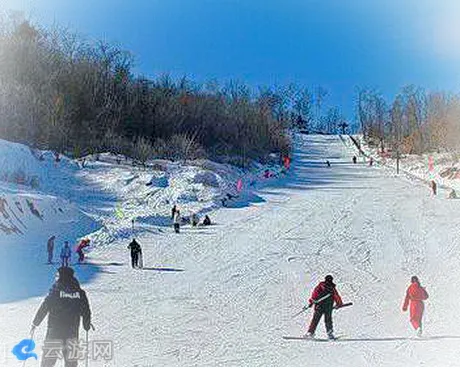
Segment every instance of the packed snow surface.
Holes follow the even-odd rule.
[[[290,173],[257,190],[240,205],[227,208],[209,207],[214,226],[194,228],[184,226],[180,234],[174,234],[169,226],[160,226],[150,219],[146,206],[137,202],[141,185],[126,169],[112,167],[98,179],[88,171],[69,168],[68,194],[83,210],[74,209],[70,217],[81,234],[95,225],[93,240],[103,245],[94,247],[84,265],[74,265],[89,298],[96,330],[89,335],[92,340],[113,340],[116,352],[110,365],[225,366],[278,366],[457,365],[460,358],[460,317],[458,312],[459,276],[460,200],[447,200],[444,196],[433,197],[425,184],[412,181],[384,168],[351,163],[355,149],[336,136],[297,136]],[[52,282],[53,267],[43,264],[46,257],[43,237],[36,242],[21,242],[19,234],[14,236],[19,242],[2,242],[2,261],[17,266],[3,270],[2,283],[12,287],[0,301],[1,339],[5,352],[0,365],[22,365],[9,353],[13,345],[27,336],[33,316]],[[299,336],[305,333],[312,312],[292,318],[304,306],[313,287],[328,273],[332,273],[344,302],[353,301],[353,306],[334,312],[334,330],[342,338],[335,342],[282,340],[282,336]],[[411,275],[418,275],[430,296],[426,304],[424,339],[415,339],[407,314],[400,310]],[[136,233],[144,253],[144,270],[130,269],[127,245],[130,238],[116,235],[117,231],[128,231],[136,207],[143,211]],[[177,180],[199,186],[209,183],[205,194],[217,189],[218,178],[178,167],[174,175],[161,180],[159,190],[166,191]],[[123,197],[123,215],[112,216],[114,201],[109,192],[118,184],[127,191],[124,197],[116,190],[115,202]],[[101,222],[111,230],[101,235],[93,212],[88,224],[80,226],[96,204],[100,210]],[[40,348],[46,330],[45,323],[36,331],[35,340]],[[184,194],[181,204],[192,207],[198,204]],[[22,188],[15,192],[10,188],[9,196],[32,195]],[[318,327],[318,336],[325,337],[323,322]],[[152,179],[152,174],[145,172],[144,185]],[[57,199],[64,189],[55,188],[54,194]],[[71,188],[81,190],[82,202]],[[179,199],[175,192],[161,197]],[[105,365],[104,361],[90,361],[90,365]],[[26,366],[39,365],[35,360],[28,360]],[[197,186],[196,197],[204,194]],[[129,183],[140,188],[125,188]],[[327,159],[332,163],[329,169],[325,163]],[[26,286],[28,290],[13,292]],[[141,187],[147,192],[151,186]],[[18,274],[26,275],[18,281]]]

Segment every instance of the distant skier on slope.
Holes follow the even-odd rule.
[[[333,332],[332,312],[334,307],[334,302],[338,308],[343,305],[342,300],[336,289],[336,286],[333,282],[333,277],[330,275],[326,275],[325,281],[321,282],[315,287],[309,300],[309,305],[314,305],[314,314],[307,333],[304,337],[309,338],[313,338],[318,324],[322,316],[324,315],[325,324],[327,333],[329,339],[335,339]]]
[[[196,227],[199,223],[199,218],[197,214],[195,213],[194,212],[191,216],[191,223],[193,227]]]
[[[48,259],[48,263],[51,264],[53,260],[54,248],[55,236],[53,235],[48,239],[47,246]]]
[[[171,210],[171,219],[174,219],[175,214],[177,211],[177,207],[178,206],[174,205]]]
[[[209,216],[207,215],[205,215],[205,217],[203,221],[203,225],[206,226],[207,226],[211,225],[211,221]]]
[[[373,166],[373,159],[374,158],[370,157],[369,164],[369,166]]]
[[[180,232],[181,216],[180,212],[178,209],[175,213],[174,218],[174,230],[177,234],[178,233]]]
[[[84,261],[84,256],[83,249],[89,246],[90,244],[90,240],[88,239],[82,239],[76,249],[76,253],[79,255],[78,262],[81,263]]]
[[[136,268],[140,266],[140,265],[139,261],[142,256],[142,250],[140,244],[133,238],[132,242],[129,244],[127,248],[130,249],[131,253],[131,260],[132,268]]]
[[[78,366],[78,361],[72,352],[68,347],[72,341],[68,340],[78,340],[79,334],[80,318],[82,318],[84,330],[88,331],[91,327],[91,313],[86,293],[82,290],[78,281],[74,276],[74,271],[68,267],[62,267],[58,269],[57,280],[38,310],[32,323],[31,334],[33,336],[35,329],[40,325],[44,318],[48,315],[48,326],[43,348],[44,353],[41,362],[41,366],[48,367],[54,366],[61,352],[63,356],[66,367],[71,366]],[[58,348],[58,354],[55,352]]]
[[[428,294],[423,286],[422,287],[417,276],[412,276],[411,280],[411,284],[406,291],[406,295],[402,309],[405,313],[410,303],[410,321],[415,330],[416,330],[417,336],[421,337],[423,332],[422,327],[422,321],[424,310],[424,300],[428,299]]]
[[[61,250],[60,257],[62,262],[62,266],[64,267],[68,267],[70,263],[71,259],[71,249],[70,249],[68,241],[65,241],[64,246]]]
[[[331,167],[331,164],[329,160],[326,160],[326,163],[327,167]]]
[[[433,179],[431,182],[431,188],[434,196],[435,195],[437,194],[437,185],[435,181]]]
[[[357,157],[355,156],[353,156],[352,160],[355,165],[357,162]]]

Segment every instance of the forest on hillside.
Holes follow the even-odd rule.
[[[373,145],[378,147],[383,151],[390,151],[394,154],[422,154],[428,152],[454,152],[460,147],[460,99],[458,95],[442,91],[428,91],[420,87],[411,85],[402,88],[392,101],[387,101],[376,89],[359,89],[357,96],[357,115],[360,129],[367,141]]]

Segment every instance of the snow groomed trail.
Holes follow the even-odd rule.
[[[83,286],[90,300],[96,330],[90,338],[115,341],[115,356],[110,365],[227,366],[280,366],[457,365],[460,358],[459,271],[460,200],[447,200],[444,196],[432,197],[428,188],[396,176],[390,171],[360,163],[352,165],[351,158],[355,153],[336,136],[298,136],[291,175],[258,192],[264,201],[247,207],[222,209],[211,214],[215,226],[195,229],[185,226],[179,235],[168,229],[139,237],[144,253],[144,270],[130,269],[127,243],[117,243],[90,253],[87,265],[76,266],[78,276],[94,266],[103,269],[94,280]],[[344,302],[352,301],[354,306],[334,312],[334,330],[342,339],[332,342],[283,340],[281,336],[299,336],[305,334],[312,312],[292,318],[305,304],[311,290],[328,273],[333,274]],[[16,342],[25,337],[42,296],[0,306],[3,340]],[[411,275],[418,275],[431,297],[426,304],[424,339],[416,340],[407,315],[400,310]],[[45,331],[44,325],[36,332],[36,341],[40,347]],[[322,320],[317,331],[319,337],[326,337]],[[21,365],[10,357],[0,364]],[[326,168],[325,159],[331,162],[332,168]],[[29,359],[27,366],[38,365]]]

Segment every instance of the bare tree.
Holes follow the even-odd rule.
[[[324,129],[322,115],[322,111],[323,103],[325,98],[328,94],[327,90],[321,86],[317,86],[315,90],[315,102],[316,112],[315,116],[316,124],[316,129],[320,131]]]

